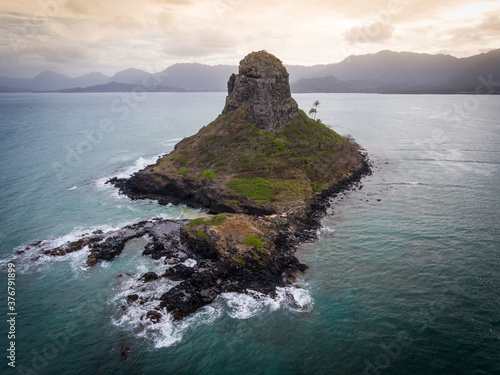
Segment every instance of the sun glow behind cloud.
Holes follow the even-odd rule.
[[[500,1],[442,0],[373,0],[368,3],[363,0],[289,0],[285,1],[273,0],[152,0],[141,2],[126,0],[42,0],[34,2],[27,0],[8,0],[0,4],[0,75],[21,76],[33,76],[46,68],[70,75],[83,74],[93,70],[111,74],[119,70],[134,67],[150,71],[159,71],[176,62],[197,62],[213,64],[235,64],[250,51],[266,49],[280,57],[285,63],[306,65],[337,62],[353,54],[373,53],[385,49],[432,53],[443,52],[458,56],[466,56],[497,48],[500,44]]]
[[[463,22],[469,20],[473,21],[489,15],[489,13],[500,10],[500,1],[495,1],[493,2],[475,2],[459,6],[455,9],[450,10],[440,14],[441,18],[451,21]]]

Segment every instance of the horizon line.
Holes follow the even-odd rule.
[[[162,70],[154,73],[149,72],[139,68],[132,67],[117,71],[112,75],[109,76],[99,71],[92,71],[76,76],[71,76],[48,69],[41,71],[33,77],[10,76],[0,73],[0,77],[12,79],[33,79],[46,72],[53,73],[74,79],[83,77],[92,74],[100,74],[106,77],[111,78],[115,75],[121,72],[132,69],[141,71],[151,75],[160,73],[169,68],[176,65],[191,64],[195,64],[214,67],[219,66],[238,67],[238,62],[234,65],[230,64],[211,64],[195,62],[180,62],[169,65]],[[383,49],[377,52],[361,54],[352,54],[339,61],[327,63],[305,64],[287,64],[283,63],[283,65],[288,66],[312,67],[317,66],[338,64],[352,57],[374,55],[384,52],[417,54],[421,55],[442,56],[449,56],[458,59],[466,59],[471,57],[489,53],[493,51],[500,50],[500,48],[496,48],[483,52],[461,57],[454,56],[450,54],[440,53],[433,54],[425,52],[397,51],[387,49]]]

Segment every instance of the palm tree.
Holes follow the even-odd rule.
[[[316,118],[317,110],[316,108],[311,108],[309,111],[309,115],[314,119]]]
[[[313,107],[310,109],[309,114],[309,115],[313,115],[313,119],[316,120],[316,116],[318,107],[320,106],[320,102],[317,100],[313,103]]]

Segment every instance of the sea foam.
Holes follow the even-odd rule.
[[[159,309],[158,297],[180,283],[163,279],[147,283],[136,280],[133,274],[123,281],[113,302],[125,306],[117,317],[112,318],[112,324],[122,329],[133,332],[139,337],[144,338],[152,343],[155,348],[169,347],[181,341],[187,332],[199,326],[212,324],[225,315],[231,318],[240,320],[249,319],[263,313],[271,313],[283,307],[293,313],[303,313],[312,311],[314,303],[310,292],[299,286],[278,287],[274,296],[267,295],[250,289],[245,293],[224,293],[218,296],[211,304],[207,305],[180,321],[174,321],[172,316],[164,309]],[[162,316],[158,323],[153,323],[147,316],[150,310]],[[140,297],[130,304],[126,305],[126,296],[136,294]]]

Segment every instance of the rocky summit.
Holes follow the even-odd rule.
[[[239,74],[231,76],[228,83],[228,94],[223,114],[244,107],[250,121],[258,128],[269,131],[274,131],[283,125],[299,119],[298,105],[291,96],[289,81],[289,75],[285,67],[279,59],[265,51],[249,53],[239,64]]]
[[[307,268],[293,255],[297,245],[314,238],[330,198],[358,183],[362,176],[370,173],[370,167],[358,144],[349,137],[342,137],[320,121],[309,118],[291,98],[287,72],[280,60],[265,51],[249,53],[240,63],[239,74],[230,76],[226,104],[221,115],[194,135],[179,142],[173,151],[128,179],[113,178],[108,181],[132,199],[154,198],[161,204],[182,204],[207,210],[205,216],[189,221],[154,220],[136,224],[108,234],[96,233],[54,249],[44,249],[44,254],[60,255],[89,248],[88,266],[119,256],[127,241],[139,237],[150,238],[143,255],[165,260],[165,272],[159,275],[146,273],[139,281],[171,279],[180,283],[159,297],[156,310],[147,314],[156,324],[166,312],[180,319],[209,303],[222,292],[244,292],[250,289],[270,293],[277,287],[292,283],[298,273]],[[134,295],[126,303],[141,303]]]

